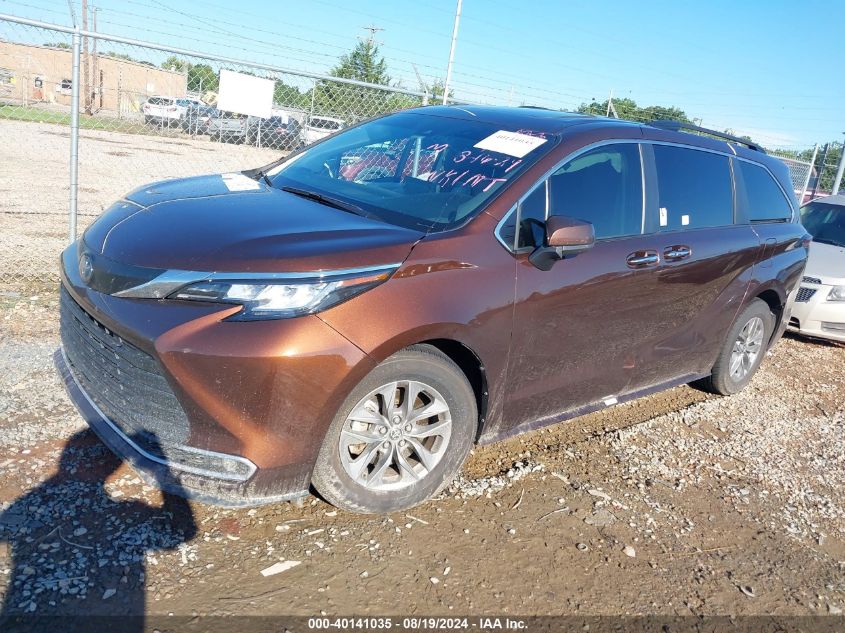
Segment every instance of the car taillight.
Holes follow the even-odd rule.
[[[172,112],[177,110],[178,109],[174,106],[169,106],[166,110]]]
[[[279,133],[283,133],[286,132],[286,128],[282,127],[277,127],[279,128],[275,128],[275,131]]]

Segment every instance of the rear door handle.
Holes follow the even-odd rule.
[[[678,261],[690,257],[692,251],[689,246],[681,245],[668,246],[664,251],[664,259],[667,261]]]
[[[627,265],[632,268],[640,268],[657,265],[659,263],[660,259],[657,251],[651,250],[641,250],[630,254],[627,256],[626,261]]]

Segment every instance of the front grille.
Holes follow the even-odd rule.
[[[800,329],[800,323],[799,319],[795,317],[791,317],[789,320],[788,325],[790,327]]]
[[[803,282],[806,283],[821,285],[822,281],[818,278],[806,276],[805,275],[802,279]]]
[[[66,356],[75,377],[89,397],[112,422],[146,452],[161,458],[167,458],[167,445],[185,444],[189,433],[188,419],[161,371],[160,365],[154,358],[110,331],[91,316],[62,288],[60,303],[60,325],[62,341]]]
[[[814,296],[818,289],[800,287],[797,294],[796,298],[796,302],[806,302],[810,300]]]

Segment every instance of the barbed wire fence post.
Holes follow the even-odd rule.
[[[818,144],[815,144],[810,162],[808,171],[802,186],[801,195],[799,199],[799,205],[804,203],[807,191],[809,187],[811,176],[812,178],[813,167],[815,163],[819,148]]]
[[[75,241],[77,233],[78,205],[78,156],[79,134],[79,110],[80,90],[79,81],[80,71],[81,37],[79,27],[75,26],[72,35],[71,107],[70,137],[69,186],[69,243]]]
[[[845,171],[845,142],[843,142],[840,147],[840,155],[832,189],[831,192],[832,195],[838,195],[842,178]]]

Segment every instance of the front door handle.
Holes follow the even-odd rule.
[[[659,263],[660,259],[657,251],[651,250],[641,250],[630,254],[627,256],[626,261],[627,265],[632,268],[640,268],[657,265]]]
[[[664,251],[664,259],[667,261],[678,261],[690,257],[692,251],[689,246],[681,245],[668,246]]]

